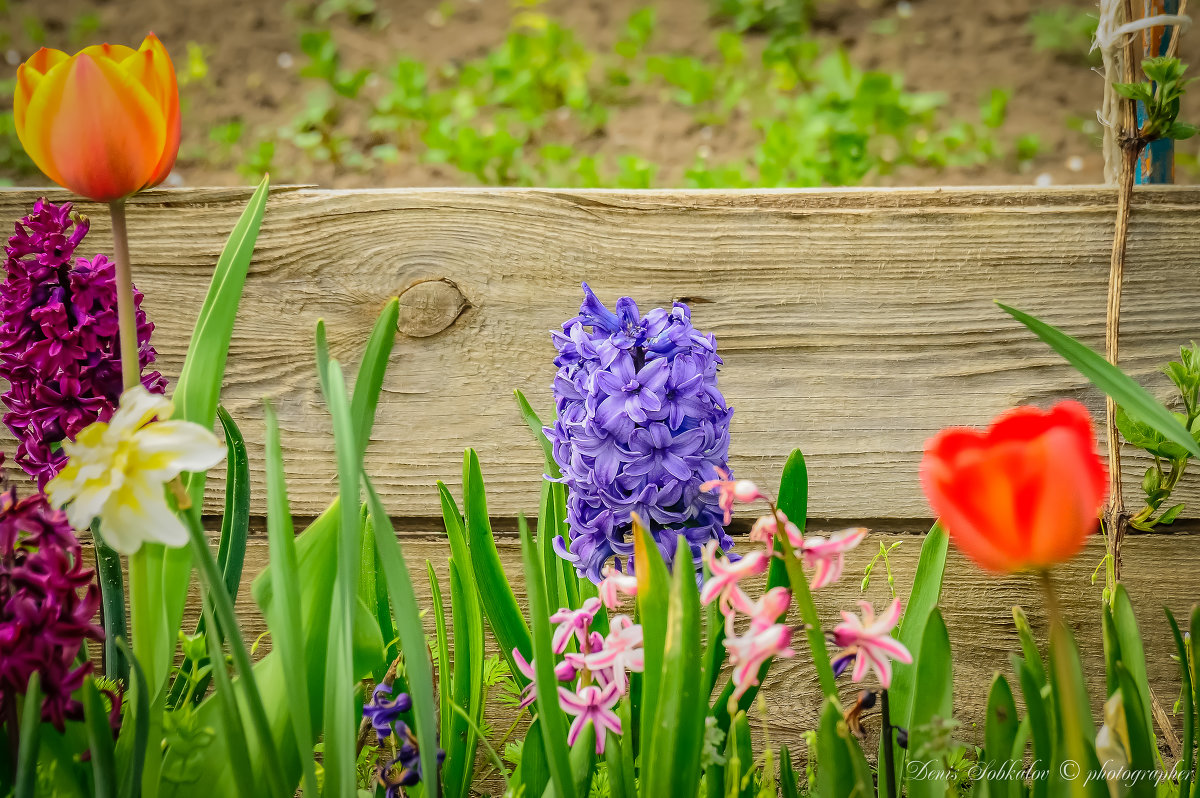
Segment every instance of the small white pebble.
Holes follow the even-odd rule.
[[[277,57],[277,65],[281,68],[287,70],[291,69],[294,64],[294,58],[289,52],[280,52]]]
[[[13,66],[18,66],[21,62],[20,52],[15,49],[8,49],[5,54],[5,59],[8,65]]]
[[[899,18],[906,19],[912,17],[913,10],[912,3],[907,0],[900,0],[896,5],[896,13]]]
[[[701,138],[706,141],[710,141],[714,135],[714,130],[712,126],[705,126],[700,129],[699,133]]]
[[[1049,173],[1040,173],[1035,179],[1034,183],[1036,186],[1043,187],[1052,185],[1053,181],[1053,176]]]
[[[702,144],[697,149],[697,155],[699,158],[707,160],[712,154],[712,148],[706,144]]]
[[[1066,162],[1066,168],[1073,172],[1079,172],[1083,170],[1084,166],[1084,161],[1082,157],[1078,156],[1070,156]]]

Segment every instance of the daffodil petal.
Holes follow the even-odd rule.
[[[194,422],[178,421],[166,421],[149,425],[138,434],[137,443],[139,452],[152,458],[160,453],[170,455],[171,465],[176,471],[204,471],[225,459],[227,450],[212,432]]]
[[[112,435],[118,438],[128,437],[155,418],[164,419],[169,417],[172,411],[172,403],[160,394],[152,394],[143,385],[136,385],[122,393],[118,409],[108,423]]]

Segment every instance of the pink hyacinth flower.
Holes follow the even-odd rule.
[[[794,547],[800,547],[803,543],[803,535],[797,526],[787,519],[786,515],[781,510],[758,518],[753,525],[749,536],[752,541],[772,545],[775,537],[780,534],[777,521],[782,521],[784,525],[784,531],[790,544]]]
[[[726,557],[716,558],[716,543],[712,540],[706,547],[704,557],[711,574],[702,587],[700,594],[701,603],[706,606],[719,598],[721,612],[727,615],[732,612],[735,593],[740,590],[738,583],[745,577],[761,574],[767,570],[771,556],[762,550],[755,550],[748,553],[736,562],[732,562]]]
[[[559,687],[559,701],[563,711],[575,716],[568,733],[568,745],[573,746],[589,721],[594,724],[596,740],[596,755],[604,753],[607,729],[618,735],[622,733],[621,721],[612,708],[620,698],[620,693],[615,682],[603,688],[593,685],[584,686],[576,693],[564,687]]]
[[[746,480],[730,480],[730,473],[719,467],[715,467],[720,478],[703,482],[699,487],[700,492],[708,492],[715,489],[719,491],[718,505],[724,512],[724,524],[728,525],[731,521],[733,506],[735,502],[747,503],[765,497],[753,482]]]
[[[522,691],[520,697],[519,708],[524,709],[532,705],[536,699],[536,673],[533,663],[526,661],[519,649],[514,648],[512,652],[513,659],[518,669],[529,681]],[[559,681],[568,681],[574,679],[578,672],[576,667],[570,662],[565,660],[556,664],[555,675]]]
[[[855,682],[863,681],[869,670],[875,671],[883,688],[889,688],[892,676],[892,659],[905,664],[912,664],[913,658],[905,646],[891,637],[890,633],[899,622],[901,615],[901,602],[896,598],[883,616],[876,618],[870,603],[863,601],[858,602],[862,610],[862,619],[850,612],[842,612],[843,621],[833,629],[833,642],[844,650],[835,659],[835,672],[843,671],[853,657],[854,665],[851,678]]]
[[[750,617],[750,633],[760,632],[773,625],[789,610],[792,597],[791,591],[785,587],[776,587],[767,591],[756,601],[751,600],[740,588],[732,597],[732,605],[737,611]],[[732,614],[727,619],[727,627],[732,627]]]
[[[796,655],[791,648],[792,628],[784,624],[773,624],[757,632],[751,631],[741,637],[727,636],[724,642],[733,668],[731,679],[735,687],[731,700],[736,701],[751,687],[759,684],[758,674],[762,666],[771,658],[787,658]]]
[[[827,539],[820,536],[808,536],[801,545],[800,550],[805,566],[813,570],[810,580],[810,588],[814,590],[833,584],[840,578],[844,567],[844,553],[858,546],[867,534],[868,529],[860,527],[843,530],[835,533]]]
[[[626,672],[644,672],[643,630],[641,625],[635,624],[627,615],[618,615],[611,620],[609,634],[605,637],[602,645],[583,657],[583,664],[593,672],[605,672],[611,676],[610,681],[616,684],[620,693],[624,694],[627,685]]]
[[[567,608],[560,609],[549,618],[551,622],[559,625],[552,638],[552,649],[557,655],[565,652],[572,637],[575,637],[582,647],[587,641],[587,637],[590,626],[602,605],[600,598],[592,597],[586,600],[580,609],[574,610]]]
[[[599,595],[602,602],[608,609],[617,609],[622,601],[620,594],[624,594],[631,597],[637,595],[637,577],[631,574],[626,574],[618,570],[610,563],[606,565],[603,571],[604,578],[598,586]]]

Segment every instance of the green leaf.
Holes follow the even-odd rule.
[[[210,285],[196,321],[178,380],[172,393],[173,418],[197,423],[207,429],[214,424],[233,327],[268,197],[268,180],[265,175],[235,225],[218,259]],[[165,611],[166,625],[158,631],[164,639],[152,641],[168,658],[182,621],[192,563],[188,546],[166,550],[158,548],[149,553],[155,573],[146,575],[153,591],[145,599],[155,613]],[[202,505],[206,474],[187,472],[182,478],[194,505]],[[150,663],[143,657],[143,665],[155,690],[168,675],[157,668],[158,656]],[[133,640],[135,650],[144,650],[135,633]]]
[[[320,795],[312,751],[315,740],[312,724],[308,678],[305,657],[301,607],[301,584],[292,517],[288,498],[280,434],[276,415],[272,406],[265,402],[266,439],[264,456],[267,503],[267,525],[269,552],[268,568],[280,600],[273,603],[268,614],[273,649],[280,657],[290,691],[290,701],[293,710],[290,714],[292,736],[301,768],[303,791],[308,798],[316,798]]]
[[[934,744],[935,733],[932,727],[936,718],[947,721],[951,720],[953,705],[953,680],[951,651],[948,633],[940,612],[935,607],[929,615],[916,659],[918,665],[913,697],[913,706],[909,729],[910,764],[903,773],[908,786],[907,794],[911,798],[946,796],[947,783],[939,760],[928,755],[923,759],[918,753]]]
[[[553,447],[544,431],[544,424],[539,416],[534,410],[520,390],[514,390],[514,395],[523,419],[543,449],[544,458],[546,469],[546,474],[553,479],[561,478],[561,472],[553,455]]]
[[[847,798],[873,795],[873,786],[871,775],[861,748],[843,718],[843,713],[836,699],[826,698],[820,720],[817,738],[817,794],[825,798]]]
[[[141,788],[148,742],[150,734],[150,708],[149,687],[143,670],[124,639],[118,638],[116,644],[131,667],[134,690],[132,694],[132,719],[127,711],[124,717],[120,734],[123,739],[127,733],[126,726],[132,727],[131,746],[121,782],[121,796],[136,796]],[[123,746],[120,738],[117,745],[118,750]]]
[[[528,729],[523,745],[519,773],[524,791],[523,795],[543,795],[550,782],[549,762],[547,756],[547,748],[543,738],[542,726],[536,715]]]
[[[1030,624],[1021,606],[1013,606],[1012,611],[1014,621],[1022,648],[1025,662],[1036,682],[1039,689],[1046,684],[1047,678],[1043,660]]]
[[[698,788],[701,750],[703,745],[707,699],[701,688],[702,659],[696,655],[701,649],[701,630],[699,596],[693,570],[685,565],[690,562],[690,549],[685,537],[680,536],[677,542],[674,573],[668,602],[667,623],[658,698],[655,708],[654,729],[651,747],[642,749],[649,752],[649,762],[658,763],[642,775],[642,792],[646,797],[672,794],[695,795]]]
[[[95,519],[91,528],[95,551],[97,579],[100,587],[103,609],[102,615],[105,636],[104,643],[104,656],[105,674],[107,678],[127,682],[129,677],[129,664],[116,645],[116,640],[127,637],[125,589],[120,555],[105,542],[99,531],[99,520]]]
[[[1050,776],[1050,794],[1054,796],[1067,795],[1091,798],[1105,798],[1109,794],[1107,788],[1101,781],[1070,777],[1070,773],[1064,774],[1062,763],[1069,760],[1079,767],[1081,772],[1100,769],[1094,745],[1096,733],[1089,705],[1084,676],[1078,650],[1071,632],[1060,622],[1052,624],[1050,635],[1050,684],[1059,726],[1055,760],[1052,764]]]
[[[365,472],[362,476],[367,494],[367,507],[371,513],[371,522],[377,531],[376,542],[379,552],[379,563],[383,565],[383,573],[396,614],[396,634],[400,635],[400,647],[404,655],[404,675],[408,680],[409,696],[413,698],[413,711],[416,740],[420,745],[421,773],[437,773],[438,738],[436,705],[433,699],[433,669],[425,652],[425,629],[421,622],[421,611],[400,543],[396,538],[396,529],[391,526],[391,520]]]
[[[36,671],[30,675],[25,693],[23,710],[21,714],[17,752],[18,756],[16,765],[14,798],[34,798],[37,785],[37,771],[38,753],[41,735],[41,712],[43,701],[43,696],[40,686],[40,674]],[[12,734],[14,730],[6,729],[7,734]]]
[[[1120,646],[1121,662],[1131,677],[1132,684],[1137,687],[1139,706],[1144,726],[1145,737],[1149,740],[1156,740],[1152,717],[1150,713],[1151,701],[1146,663],[1141,634],[1138,628],[1129,594],[1123,583],[1118,582],[1112,596],[1111,602],[1114,626]],[[1130,706],[1127,700],[1126,704],[1127,716]]]
[[[1068,361],[1097,387],[1115,400],[1135,420],[1150,426],[1168,440],[1177,443],[1194,456],[1200,457],[1200,445],[1174,415],[1163,406],[1141,386],[1095,351],[1058,329],[1014,308],[998,303],[1001,308],[1019,321]]]
[[[782,798],[801,798],[799,788],[796,779],[796,775],[788,746],[784,745],[780,751],[780,786]]]
[[[532,655],[532,644],[529,630],[508,580],[498,553],[489,520],[484,483],[477,453],[469,448],[464,456],[464,490],[465,520],[475,581],[484,612],[502,651],[510,658],[512,649],[518,649],[527,660]]]
[[[1196,709],[1193,698],[1193,684],[1191,676],[1189,648],[1170,609],[1164,606],[1164,611],[1168,618],[1180,663],[1181,689],[1181,710],[1183,717],[1183,735],[1180,761],[1180,779],[1179,794],[1180,798],[1190,798],[1191,794],[1192,773],[1195,761]]]
[[[362,529],[358,510],[362,480],[360,451],[357,444],[340,363],[329,358],[324,342],[323,325],[318,325],[318,369],[322,390],[333,422],[339,491],[340,513],[337,552],[337,573],[333,598],[333,614],[329,632],[323,705],[325,720],[324,745],[324,789],[327,794],[354,796],[356,790],[357,733],[355,687],[352,635],[356,610],[359,604],[358,587]]]
[[[438,670],[437,677],[440,688],[437,692],[439,707],[439,729],[450,730],[452,721],[451,692],[449,686],[451,682],[451,671],[448,629],[441,586],[431,562],[427,559],[426,563],[433,607],[435,626],[437,665]]]
[[[367,343],[355,381],[351,405],[351,415],[355,425],[355,437],[361,457],[365,453],[369,443],[383,380],[394,343],[398,316],[398,298],[392,297],[378,317]]]
[[[1025,704],[1026,716],[1029,722],[1033,756],[1035,762],[1049,763],[1053,762],[1054,736],[1052,729],[1051,710],[1042,694],[1042,687],[1045,683],[1044,673],[1040,675],[1022,659],[1018,664],[1018,676]],[[1048,768],[1034,768],[1033,774],[1031,798],[1047,798],[1049,786],[1047,778]]]
[[[518,521],[527,586],[532,634],[533,663],[536,675],[538,717],[542,727],[542,737],[551,776],[550,781],[559,796],[570,796],[574,794],[571,768],[566,740],[567,732],[564,714],[558,702],[558,681],[554,673],[555,661],[551,641],[550,611],[546,603],[544,592],[545,580],[541,561],[523,516]]]
[[[1153,90],[1151,84],[1146,82],[1138,82],[1134,83],[1113,83],[1111,88],[1120,96],[1129,99],[1150,103],[1153,99]]]
[[[1133,773],[1147,774],[1156,772],[1157,741],[1153,734],[1153,729],[1148,704],[1143,704],[1140,695],[1142,691],[1123,661],[1117,665],[1117,677],[1122,698],[1130,748],[1129,768]],[[1146,778],[1138,778],[1129,787],[1129,795],[1133,798],[1154,798],[1156,791],[1153,782]],[[1147,734],[1148,727],[1151,731]]]
[[[670,576],[660,551],[650,533],[635,519],[633,526],[635,572],[638,580],[637,602],[639,618],[643,628],[644,665],[640,711],[640,750],[644,752],[655,750],[653,740],[656,730],[655,720],[660,696],[667,634],[670,597]],[[643,776],[642,786],[649,781]]]
[[[913,654],[914,662],[909,666],[897,665],[889,692],[889,699],[893,726],[906,729],[910,727],[914,708],[916,678],[921,668],[921,647],[928,621],[938,604],[943,583],[948,546],[948,538],[945,528],[936,522],[923,540],[914,579],[896,637]],[[896,746],[894,752],[896,784],[901,783],[907,751]],[[886,741],[880,739],[879,761],[887,761],[882,747]]]
[[[636,791],[627,791],[627,780],[632,781],[633,773],[626,775],[625,770],[624,747],[621,737],[608,734],[604,753],[611,798],[636,798]],[[632,736],[632,727],[622,721],[622,733]],[[623,699],[621,703],[625,706],[629,703],[627,699]]]
[[[1162,137],[1177,140],[1185,140],[1191,138],[1197,134],[1200,130],[1197,126],[1191,124],[1175,121],[1167,128]]]
[[[109,719],[99,692],[93,679],[89,677],[84,682],[82,689],[82,700],[84,712],[84,721],[91,760],[94,784],[94,798],[117,798],[117,778],[115,764],[114,747]]]
[[[574,746],[570,748],[569,759],[572,782],[575,791],[571,795],[580,796],[588,796],[596,763],[596,755],[595,751],[596,741],[594,726],[589,722],[581,732]],[[549,783],[543,793],[543,798],[555,798],[559,795],[553,783]]]
[[[482,705],[484,643],[482,623],[477,606],[468,603],[474,601],[474,586],[469,576],[469,568],[464,569],[452,556],[450,563],[451,613],[454,643],[452,687],[454,705],[470,708],[467,717],[456,717],[456,722],[451,725],[449,739],[442,741],[448,750],[443,780],[460,779],[458,784],[447,784],[447,795],[468,796],[476,757],[477,739],[471,723],[482,719]]]
[[[988,695],[984,736],[985,746],[985,769],[988,798],[1007,798],[1012,795],[1014,782],[1005,775],[1009,770],[1019,723],[1013,694],[1007,680],[997,672]],[[1012,766],[1013,770],[1019,770],[1023,765],[1023,761]]]
[[[237,699],[227,670],[226,659],[218,635],[206,634],[205,640],[211,665],[210,671],[214,684],[213,697],[220,708],[224,719],[224,733],[221,741],[233,771],[237,794],[243,798],[249,798],[249,791],[256,780],[249,757],[245,731],[241,721]],[[209,628],[218,628],[212,613],[210,597],[204,596],[202,600],[203,612]]]

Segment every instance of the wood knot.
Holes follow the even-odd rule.
[[[450,327],[470,304],[454,282],[444,278],[419,281],[400,293],[397,327],[400,332],[406,335],[419,338],[432,336]]]

